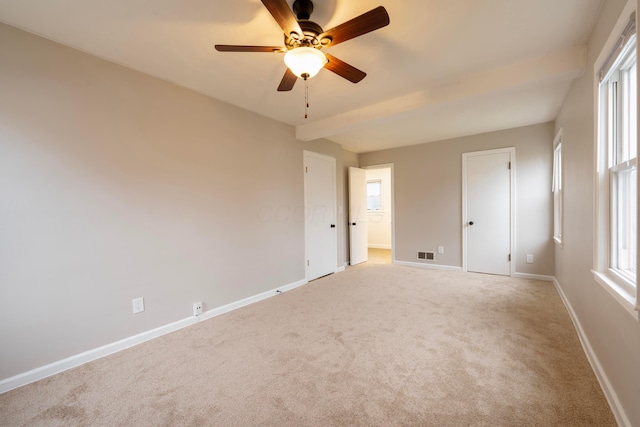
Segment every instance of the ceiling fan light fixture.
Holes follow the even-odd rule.
[[[284,59],[286,65],[297,77],[306,79],[315,76],[324,66],[328,62],[324,53],[317,49],[303,46],[292,49],[286,52]]]

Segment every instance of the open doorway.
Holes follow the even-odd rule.
[[[393,263],[393,198],[392,169],[390,165],[374,166],[366,168],[367,194],[367,237],[368,257],[369,263],[378,263],[389,264]]]

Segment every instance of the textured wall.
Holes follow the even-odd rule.
[[[295,140],[293,128],[7,26],[0,25],[0,199],[0,379],[191,316],[192,302],[201,300],[210,309],[304,279],[304,221],[282,219],[269,213],[281,205],[295,209],[303,206],[302,144]],[[133,316],[131,299],[144,296],[147,311]],[[344,259],[344,236],[340,242]]]
[[[416,250],[435,250],[439,246],[445,246],[445,253],[438,256],[438,264],[458,267],[462,266],[462,153],[508,147],[516,147],[516,237],[515,260],[517,273],[554,275],[554,262],[552,236],[552,195],[551,190],[553,123],[537,125],[370,153],[360,155],[361,166],[394,163],[395,233],[395,253],[397,261],[416,262]],[[526,254],[534,254],[534,264],[526,264]]]
[[[556,248],[556,277],[575,313],[591,347],[630,421],[630,425],[640,425],[640,324],[595,281],[590,270],[593,266],[594,222],[594,64],[626,3],[626,0],[606,0],[588,45],[587,70],[584,76],[574,82],[556,121],[556,130],[563,129],[563,162],[564,222],[563,245]]]

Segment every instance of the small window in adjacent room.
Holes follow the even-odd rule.
[[[597,156],[596,239],[596,246],[594,264],[594,277],[619,301],[632,312],[637,303],[637,130],[637,69],[636,46],[636,14],[627,10],[616,26],[615,32],[596,62],[598,103],[597,108],[597,129],[596,139]]]
[[[381,189],[382,185],[381,180],[368,180],[367,183],[367,211],[381,211],[382,209],[381,198],[382,194]]]
[[[562,130],[560,130],[557,135],[554,141],[553,168],[552,190],[554,201],[554,232],[553,236],[555,241],[558,243],[562,243],[563,224],[563,203],[562,180]]]

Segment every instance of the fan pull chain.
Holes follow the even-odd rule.
[[[308,79],[305,78],[305,119],[309,118],[307,112],[309,107],[308,92]]]

